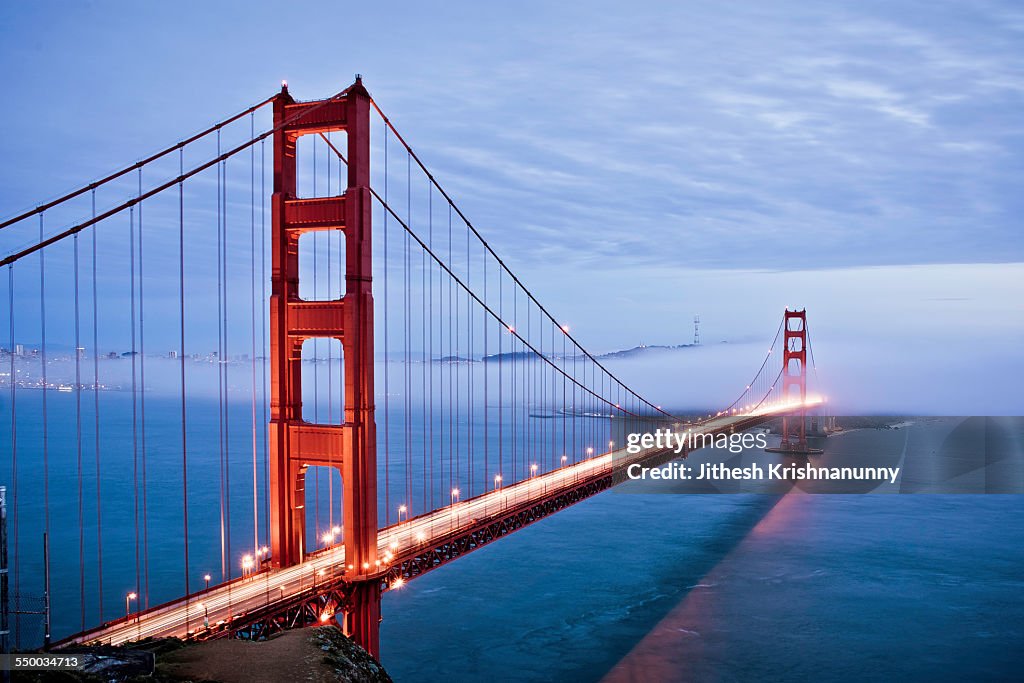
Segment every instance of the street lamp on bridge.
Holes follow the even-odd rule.
[[[131,601],[136,600],[138,596],[136,592],[129,592],[126,596],[126,618],[130,616],[130,605]]]
[[[408,521],[408,509],[405,504],[401,504],[398,508],[398,523],[400,524],[402,521],[402,515],[404,514],[406,517],[406,521]]]
[[[205,582],[205,588],[209,590],[210,583],[212,576],[208,573],[206,574],[205,574],[203,578]]]
[[[457,488],[453,488],[451,491],[451,501],[452,513],[454,513],[455,505],[459,499],[460,490]],[[449,517],[450,524],[450,528],[453,528],[454,525],[458,525],[458,519],[454,514],[450,514]]]

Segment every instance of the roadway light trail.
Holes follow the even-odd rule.
[[[310,554],[303,563],[283,569],[252,570],[246,577],[212,587],[198,594],[141,612],[65,640],[61,644],[96,642],[118,644],[149,637],[204,637],[204,621],[213,629],[243,618],[248,613],[275,603],[283,603],[306,591],[314,591],[318,583],[321,589],[346,572],[344,545],[336,545]],[[370,575],[383,577],[389,569],[408,557],[453,536],[482,525],[487,521],[527,507],[534,502],[561,490],[567,490],[586,480],[607,475],[665,452],[649,448],[635,455],[628,455],[624,449],[618,449],[500,488],[467,500],[459,500],[459,488],[452,489],[450,506],[380,529],[378,536],[378,565]],[[747,414],[720,415],[691,426],[696,434],[720,434],[737,428],[744,429],[776,416],[795,412],[802,406],[798,400],[764,405]],[[398,576],[387,585],[388,590],[401,587],[408,580]],[[813,408],[823,403],[819,397],[809,397],[802,407]]]

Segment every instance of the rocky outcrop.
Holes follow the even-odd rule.
[[[357,683],[391,683],[390,677],[376,660],[333,625],[287,631],[261,642],[230,639],[213,640],[200,643],[186,643],[173,639],[139,643],[124,647],[85,648],[79,653],[86,665],[80,672],[19,672],[15,679],[44,683],[60,681],[98,683],[176,683],[186,681],[197,683],[273,683],[296,681],[315,683],[339,681]]]

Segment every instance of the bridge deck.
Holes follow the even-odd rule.
[[[152,637],[190,637],[205,632],[204,619],[214,628],[220,623],[233,622],[255,611],[263,611],[304,592],[316,592],[318,584],[322,586],[337,582],[345,571],[345,548],[340,545],[311,553],[302,564],[280,569],[268,568],[251,576],[230,581],[70,637],[60,642],[58,646],[95,642],[117,644]],[[355,577],[359,579],[387,576],[389,567],[498,518],[506,517],[556,493],[576,487],[582,482],[608,476],[633,463],[650,461],[666,451],[649,449],[631,456],[622,448],[569,465],[381,529],[378,536],[381,566],[369,575]],[[799,410],[799,403],[786,403],[764,408],[742,415],[723,415],[691,426],[696,434],[717,434],[751,427],[774,417]],[[806,407],[816,406],[820,401],[807,400]]]

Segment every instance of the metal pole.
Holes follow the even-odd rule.
[[[44,592],[43,596],[44,602],[44,638],[43,647],[44,651],[48,651],[51,643],[50,612],[50,578],[48,540],[48,534],[44,531],[43,536],[44,585]]]
[[[0,650],[5,654],[9,654],[9,591],[7,533],[6,495],[6,486],[0,486]],[[11,678],[9,668],[5,667],[3,671],[3,681],[7,683]]]

